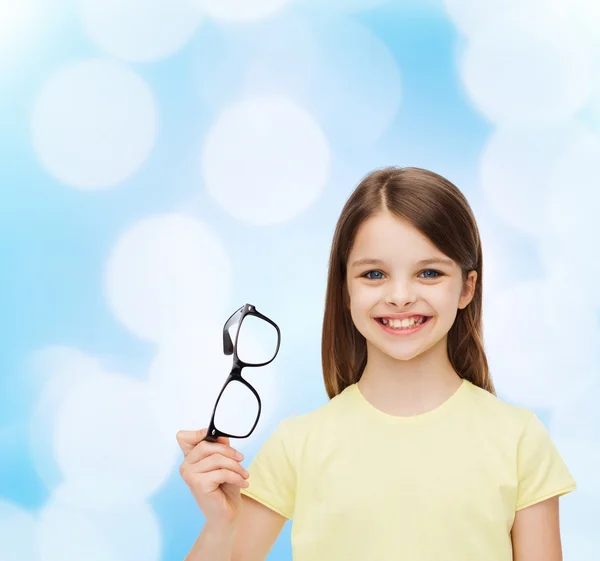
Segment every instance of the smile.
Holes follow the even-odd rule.
[[[422,323],[407,327],[392,327],[389,325],[384,324],[382,318],[376,318],[375,320],[382,329],[388,333],[398,336],[409,335],[414,333],[420,330],[423,326],[427,324],[431,317],[424,317]]]

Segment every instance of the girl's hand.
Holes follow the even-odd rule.
[[[248,487],[247,479],[250,475],[240,463],[244,457],[229,445],[229,438],[219,437],[216,442],[202,441],[207,432],[207,428],[195,431],[179,431],[176,436],[177,441],[184,455],[184,460],[180,467],[180,475],[188,486],[198,505],[205,516],[207,525],[221,529],[229,527],[235,527],[241,511],[242,499],[240,492],[240,487]]]

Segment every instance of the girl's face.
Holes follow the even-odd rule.
[[[347,266],[347,286],[350,299],[350,312],[356,328],[366,339],[369,354],[374,348],[397,360],[410,360],[439,344],[446,344],[447,334],[454,322],[459,308],[463,308],[471,301],[477,276],[476,271],[471,271],[463,284],[460,267],[437,249],[427,238],[410,224],[385,211],[374,215],[361,225],[350,253]],[[412,332],[390,331],[391,326],[384,327],[380,319],[404,313],[431,317],[422,326]],[[436,262],[426,263],[431,259]]]

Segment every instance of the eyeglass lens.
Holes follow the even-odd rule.
[[[276,329],[273,325],[259,317],[251,315],[246,315],[241,322],[237,322],[229,327],[229,333],[234,344],[235,344],[237,334],[237,354],[239,359],[248,364],[261,364],[269,361],[274,357],[277,347],[278,337]]]

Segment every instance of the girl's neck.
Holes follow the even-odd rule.
[[[437,357],[425,354],[409,361],[396,360],[380,352],[375,352],[370,355],[362,375],[357,384],[364,397],[376,408],[389,414],[399,416],[410,416],[422,414],[435,408],[443,403],[460,387],[462,380],[452,367],[446,353]]]

